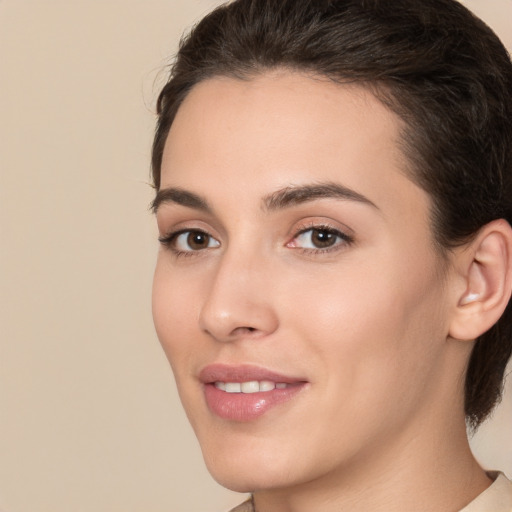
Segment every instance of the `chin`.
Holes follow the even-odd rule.
[[[238,452],[226,450],[221,453],[214,452],[211,456],[203,450],[206,466],[213,478],[222,486],[233,491],[244,493],[283,487],[293,485],[293,477],[289,470],[295,466],[285,462],[283,455],[279,450],[255,450],[256,454],[250,450],[239,450]],[[279,458],[275,456],[279,454]]]
[[[291,482],[286,481],[285,475],[281,472],[280,474],[273,470],[265,469],[263,475],[260,469],[256,469],[250,466],[250,463],[242,462],[243,468],[239,468],[237,464],[231,464],[230,467],[219,468],[215,465],[211,467],[207,465],[209,471],[213,478],[222,486],[232,491],[242,493],[251,493],[263,490],[269,490],[273,488],[282,488],[291,485]]]
[[[261,487],[261,482],[257,482],[258,478],[252,478],[246,475],[235,475],[233,468],[226,473],[223,472],[219,474],[209,469],[210,473],[216,482],[225,488],[238,493],[252,493],[259,489],[266,488],[265,486]]]

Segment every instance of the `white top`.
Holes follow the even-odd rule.
[[[463,508],[460,512],[512,512],[512,482],[508,480],[503,473],[495,472],[488,472],[488,476],[495,479],[492,485],[489,487],[467,506]]]
[[[489,487],[469,504],[459,512],[512,512],[512,482],[508,480],[504,474],[499,472],[488,472],[487,475],[495,481]],[[231,512],[255,512],[250,499],[232,510]]]

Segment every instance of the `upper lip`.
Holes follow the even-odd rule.
[[[260,381],[266,380],[281,383],[290,383],[305,382],[306,379],[286,375],[258,366],[249,364],[235,365],[217,363],[205,366],[199,373],[199,377],[200,381],[206,384],[216,382],[237,382]]]

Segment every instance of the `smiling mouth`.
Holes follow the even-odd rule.
[[[249,394],[261,392],[269,392],[275,389],[285,389],[293,384],[283,383],[285,382],[275,382],[267,380],[258,381],[254,380],[255,381],[235,382],[229,382],[217,381],[213,384],[216,388],[227,393],[240,393]]]
[[[236,422],[250,422],[256,420],[273,409],[279,414],[279,405],[290,401],[310,384],[306,380],[278,373],[254,365],[237,365],[213,364],[203,368],[199,376],[202,383],[206,405],[211,413],[221,419]]]

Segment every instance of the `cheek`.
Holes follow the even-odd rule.
[[[182,361],[190,357],[190,353],[193,349],[192,343],[184,343],[183,340],[191,340],[191,334],[197,323],[198,291],[194,289],[195,284],[193,280],[183,282],[176,273],[171,270],[165,260],[165,254],[160,254],[157,263],[153,280],[152,301],[152,310],[155,327],[159,340],[175,373],[183,366]]]
[[[298,332],[307,333],[308,349],[313,353],[309,357],[328,367],[324,373],[328,385],[338,389],[337,394],[350,390],[355,395],[364,397],[370,390],[377,396],[393,397],[392,393],[386,393],[387,388],[398,389],[409,384],[413,377],[427,378],[429,365],[434,365],[445,338],[445,315],[442,304],[443,288],[432,261],[417,262],[412,258],[399,259],[395,253],[394,257],[379,258],[379,264],[352,265],[348,272],[338,271],[335,275],[313,279],[305,285],[312,293],[297,297],[287,313],[293,318]]]
[[[315,396],[313,421],[304,422],[302,436],[305,452],[316,453],[321,464],[334,463],[360,451],[372,440],[385,439],[394,432],[398,432],[409,419],[414,417],[428,397],[428,388],[424,384],[434,377],[442,344],[435,341],[442,339],[442,329],[433,333],[431,323],[439,325],[439,309],[436,304],[440,290],[436,279],[427,272],[417,272],[403,285],[398,286],[391,267],[386,273],[380,268],[365,267],[364,272],[352,272],[322,281],[317,279],[311,281],[309,289],[316,292],[298,297],[288,311],[288,324],[293,323],[295,336],[289,336],[301,341],[294,349],[294,358],[308,361],[309,368],[313,368]],[[310,463],[305,459],[304,467]]]

